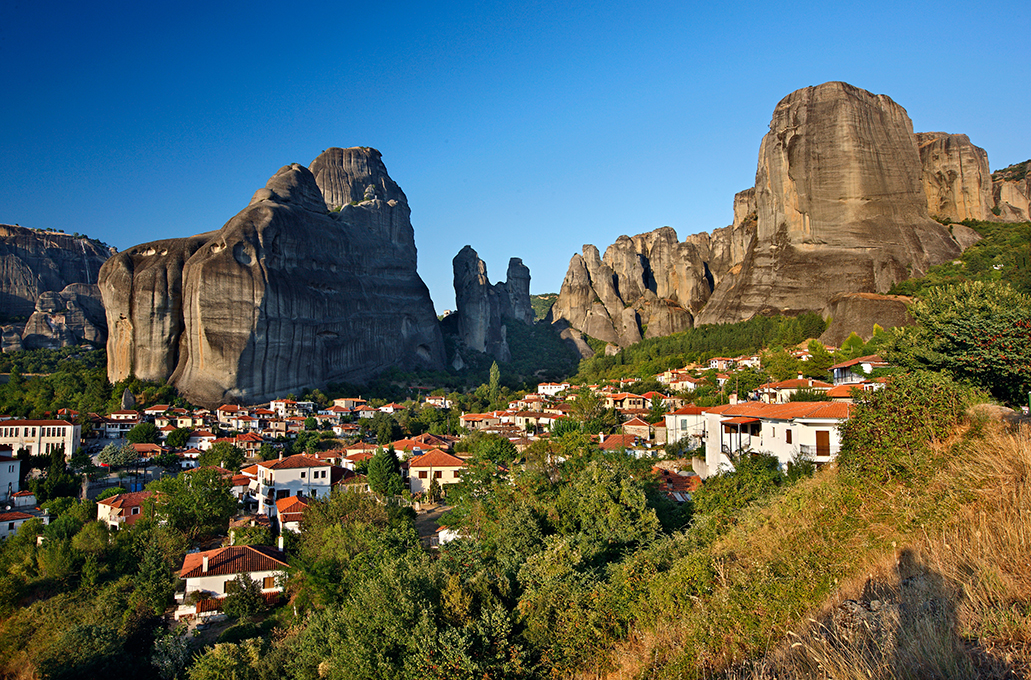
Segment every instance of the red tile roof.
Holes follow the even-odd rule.
[[[12,522],[22,520],[32,519],[33,515],[18,511],[0,513],[0,522]]]
[[[409,464],[410,467],[460,467],[465,466],[465,462],[458,458],[442,451],[438,449],[432,449],[424,454],[410,459]]]
[[[887,363],[878,355],[870,355],[861,357],[836,364],[831,366],[829,370],[840,368],[845,368],[864,363],[869,363],[873,364],[878,363],[886,365]]]
[[[315,467],[331,467],[330,463],[322,461],[317,458],[303,454],[297,454],[278,460],[271,460],[258,463],[259,466],[269,469],[279,470],[282,469],[293,469]]]
[[[156,495],[153,491],[141,491],[114,495],[104,500],[96,501],[100,505],[107,505],[119,509],[141,505],[143,501]]]
[[[254,572],[283,570],[288,566],[283,553],[271,547],[257,546],[230,546],[186,555],[179,575],[182,579],[216,575],[220,576]],[[208,571],[203,571],[203,559],[208,556]]]

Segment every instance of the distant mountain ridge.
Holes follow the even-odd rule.
[[[844,83],[832,82],[795,91],[778,103],[760,149],[755,186],[734,196],[734,224],[680,240],[669,226],[617,240],[602,254],[590,243],[572,258],[558,298],[551,311],[552,321],[609,343],[611,348],[628,346],[644,337],[664,336],[700,324],[736,322],[758,314],[815,311],[829,316],[855,294],[885,294],[893,284],[953,258],[981,237],[971,229],[955,224],[949,230],[933,219],[958,222],[964,219],[1012,221],[1026,220],[1029,193],[1026,172],[990,175],[986,154],[965,136],[938,132],[915,134],[906,111],[885,95],[877,95]],[[866,295],[848,308],[868,337],[880,309],[895,319],[899,303]]]

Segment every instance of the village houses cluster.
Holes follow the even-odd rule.
[[[217,615],[231,581],[241,572],[256,580],[267,598],[280,593],[287,563],[281,548],[283,532],[300,531],[309,500],[326,497],[334,490],[367,493],[370,489],[363,471],[379,447],[361,438],[359,420],[406,409],[405,405],[389,403],[374,408],[361,398],[341,398],[321,409],[315,402],[280,399],[256,406],[223,405],[213,410],[179,408],[163,404],[87,417],[94,441],[119,440],[140,423],[153,422],[163,443],[133,444],[141,462],[173,452],[183,475],[193,473],[203,453],[223,441],[243,450],[247,460],[239,470],[212,466],[228,482],[242,512],[230,527],[229,546],[188,554],[179,574],[186,584],[176,618]],[[570,417],[575,399],[587,389],[620,417],[619,433],[592,435],[603,450],[623,450],[629,455],[660,458],[666,446],[676,443],[688,454],[677,463],[663,459],[653,469],[669,498],[682,503],[708,477],[732,466],[733,455],[740,451],[769,452],[784,466],[801,455],[819,465],[833,460],[839,451],[839,424],[849,417],[854,391],[878,389],[884,382],[867,379],[871,371],[886,364],[874,355],[837,364],[830,369],[827,382],[802,377],[764,384],[743,399],[732,393],[727,404],[705,407],[688,404],[686,397],[714,374],[721,388],[733,379],[734,371],[758,365],[758,357],[715,357],[706,364],[666,371],[653,377],[669,391],[638,394],[625,391],[637,378],[579,388],[567,383],[541,383],[535,391],[514,399],[505,410],[460,415],[463,431],[491,433],[510,440],[518,452],[548,435],[557,422]],[[6,537],[31,518],[43,516],[30,492],[19,489],[20,463],[17,453],[46,454],[61,446],[68,457],[83,443],[79,414],[63,409],[54,420],[21,420],[0,416],[0,494],[7,510],[0,514],[0,537]],[[434,483],[444,495],[448,486],[461,481],[466,459],[454,449],[461,436],[422,434],[390,443],[399,460],[403,479],[413,499],[425,498]],[[154,492],[136,489],[97,502],[98,519],[114,529],[132,525],[142,514]],[[343,445],[318,453],[283,455],[281,446],[313,423],[332,432]],[[280,535],[280,547],[233,546],[234,531],[249,526],[263,526]],[[184,446],[173,450],[165,440],[181,427],[191,432]],[[791,401],[798,389],[824,393],[821,401]],[[425,397],[423,407],[452,408],[446,397]],[[263,443],[281,448],[270,460],[260,457]]]

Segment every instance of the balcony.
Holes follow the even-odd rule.
[[[826,447],[819,451],[817,446],[811,445],[799,445],[799,451],[802,455],[807,456],[816,461],[827,461],[837,456],[840,451],[840,447]]]

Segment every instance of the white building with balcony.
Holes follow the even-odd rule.
[[[257,474],[251,486],[252,497],[258,504],[258,513],[272,517],[277,515],[276,501],[293,496],[312,498],[322,498],[329,495],[331,487],[331,464],[312,456],[299,454],[259,463],[255,466]]]
[[[817,464],[828,463],[835,459],[840,449],[839,425],[850,416],[852,404],[841,402],[794,402],[783,404],[768,404],[757,402],[747,402],[739,404],[705,408],[705,462],[697,461],[694,469],[704,478],[733,467],[732,456],[743,451],[769,454],[775,456],[783,467],[802,454]]]

